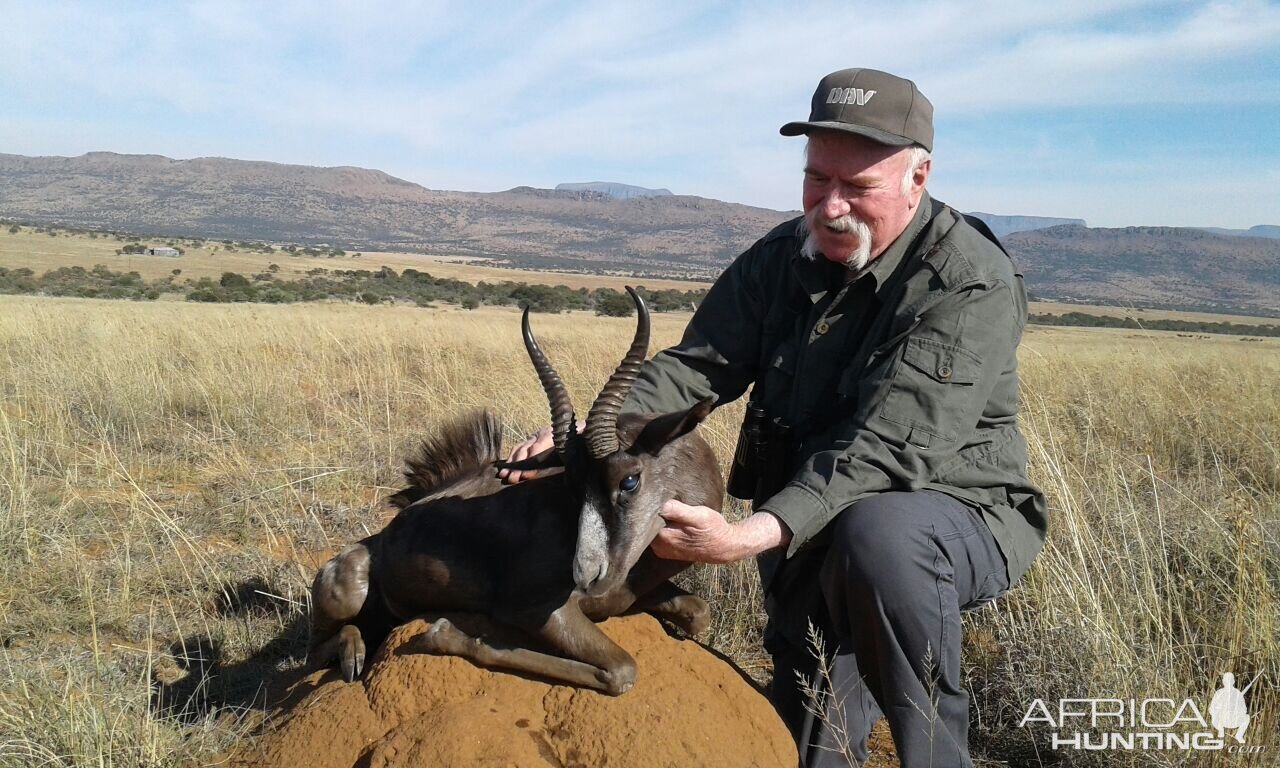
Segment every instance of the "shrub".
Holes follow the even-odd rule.
[[[278,287],[271,287],[264,291],[259,295],[259,299],[268,303],[287,303],[297,300],[294,295],[285,291]]]
[[[217,293],[210,289],[197,289],[188,294],[186,298],[189,301],[214,303],[223,301],[223,298]]]
[[[510,298],[516,302],[518,306],[528,309],[533,312],[539,312],[558,313],[567,308],[565,297],[555,288],[539,285],[519,284],[509,292]]]
[[[611,289],[598,289],[595,295],[595,314],[612,317],[627,317],[632,315],[635,310],[634,304],[630,296],[618,292]]]

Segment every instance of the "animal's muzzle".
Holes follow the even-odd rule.
[[[593,561],[584,563],[582,559],[575,559],[573,569],[575,582],[580,590],[590,595],[595,596],[602,591],[605,584],[605,577],[608,572],[608,560]]]

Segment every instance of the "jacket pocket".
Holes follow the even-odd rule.
[[[785,340],[776,346],[765,360],[763,379],[764,396],[760,403],[770,417],[787,417],[788,404],[792,395],[799,351],[798,344],[791,340]]]
[[[973,353],[957,345],[950,345],[924,337],[909,337],[904,344],[901,362],[894,375],[880,414],[884,420],[904,428],[899,437],[918,447],[927,448],[938,443],[955,441],[967,425],[961,423],[972,395],[972,390],[981,373],[981,360]]]

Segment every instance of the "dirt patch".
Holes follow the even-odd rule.
[[[790,735],[764,696],[734,667],[692,641],[670,638],[654,618],[644,615],[610,619],[601,628],[636,658],[639,672],[635,687],[620,698],[479,668],[462,659],[405,653],[404,646],[430,626],[419,620],[396,629],[370,665],[364,680],[346,684],[332,672],[311,674],[293,686],[272,727],[232,762],[239,766],[333,768],[396,768],[414,766],[555,766],[562,768],[606,766],[793,766],[798,762]]]

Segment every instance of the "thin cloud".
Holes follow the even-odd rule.
[[[798,7],[676,3],[523,4],[500,13],[479,5],[440,1],[200,2],[150,5],[12,4],[0,32],[0,77],[13,97],[3,124],[10,151],[113,149],[112,137],[129,136],[129,147],[192,147],[206,154],[339,165],[369,165],[437,187],[487,189],[615,173],[627,181],[774,207],[793,207],[797,143],[776,136],[777,125],[804,114],[815,79],[827,71],[850,65],[874,66],[912,76],[937,106],[941,143],[954,170],[978,166],[1005,149],[941,134],[957,122],[1003,121],[1012,114],[1143,104],[1193,108],[1223,103],[1273,109],[1280,97],[1280,5],[1255,1],[1196,3],[1156,0],[1045,4],[1006,0],[982,3],[918,2],[893,5],[835,2]],[[1047,117],[1043,134],[1032,138],[1034,167],[1065,168],[1060,130]],[[1089,149],[1105,162],[1109,151],[1104,141]],[[100,143],[81,124],[102,125]],[[1257,161],[1275,167],[1274,151]]]

